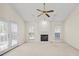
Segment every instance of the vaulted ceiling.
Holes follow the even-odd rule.
[[[52,21],[64,21],[70,14],[75,8],[77,5],[78,7],[78,4],[70,3],[47,3],[46,6],[47,10],[52,10],[53,8],[54,12],[49,14],[51,17],[47,18],[49,17],[43,16],[38,17],[36,16],[40,14],[40,12],[35,9],[43,9],[43,4],[41,3],[17,3],[15,4],[11,4],[13,8],[17,11],[17,13],[23,17],[25,21],[39,20],[41,19],[41,20],[45,18],[46,19]]]

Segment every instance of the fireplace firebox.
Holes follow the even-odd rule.
[[[48,35],[44,35],[46,34],[42,35],[41,36],[41,41],[48,41]]]

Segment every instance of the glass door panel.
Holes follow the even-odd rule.
[[[4,52],[7,51],[10,47],[10,49],[16,46],[17,46],[18,42],[17,38],[18,40],[18,27],[16,23],[7,21],[0,21],[0,54],[6,53]]]
[[[12,46],[17,45],[18,41],[17,43],[17,32],[18,34],[17,24],[13,23],[11,23],[11,36],[12,42]]]
[[[0,22],[0,51],[2,51],[8,48],[9,43],[8,40],[8,23],[1,21]]]

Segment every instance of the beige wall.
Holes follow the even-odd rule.
[[[19,30],[19,32],[18,30],[19,34],[19,44],[23,43],[25,40],[25,25],[23,20],[16,12],[12,7],[7,4],[0,4],[0,17],[3,18],[5,19],[3,20],[7,20],[12,21],[17,23],[19,27],[18,26]]]
[[[65,32],[64,37],[66,42],[76,48],[79,49],[79,7],[77,7],[74,11],[68,18],[65,23]]]
[[[43,22],[43,20],[39,20],[37,21],[30,21],[26,23],[26,29],[27,27],[26,31],[27,30],[26,34],[27,42],[41,42],[40,35],[43,34],[48,34],[49,36],[48,41],[51,42],[57,42],[55,41],[59,42],[56,40],[55,39],[55,34],[54,36],[55,31],[55,27],[60,26],[61,26],[61,27],[63,30],[63,22],[52,22],[45,20],[48,22],[45,24],[41,23]],[[29,35],[28,34],[30,29],[28,28],[33,27],[34,27],[34,31],[33,29],[35,39],[34,40],[30,40],[29,37]],[[62,29],[61,31],[61,40],[58,41],[61,42],[63,41],[63,31]]]

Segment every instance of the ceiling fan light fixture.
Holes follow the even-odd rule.
[[[46,5],[44,2],[43,6],[44,4],[44,10],[39,9],[35,9],[38,11],[42,13],[41,14],[37,16],[40,17],[38,16],[45,15],[48,17],[49,17],[51,16],[47,13],[54,12],[54,10],[45,10],[46,8],[45,4]]]

